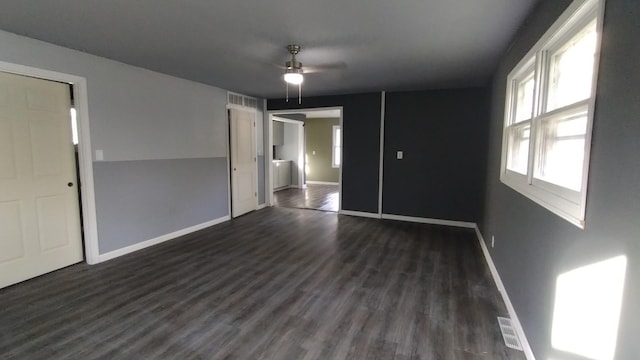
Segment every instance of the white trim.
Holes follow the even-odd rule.
[[[343,215],[359,217],[369,218],[380,219],[380,214],[374,213],[364,212],[345,210],[340,210],[338,213],[341,215]]]
[[[267,206],[264,202],[263,204],[259,204],[256,210],[261,210],[267,207]]]
[[[0,61],[0,71],[21,75],[66,83],[73,86],[74,96],[74,106],[76,110],[79,142],[78,149],[82,203],[81,207],[83,222],[82,226],[84,235],[85,261],[89,264],[95,264],[99,262],[99,248],[95,199],[92,150],[90,138],[90,124],[88,108],[87,82],[86,78],[74,75]]]
[[[386,99],[386,91],[381,91],[381,110],[380,133],[380,137],[379,172],[379,185],[378,212],[382,217],[383,207],[383,187],[384,165],[384,137],[385,121]]]
[[[473,228],[477,225],[471,222],[455,221],[429,218],[415,217],[398,215],[388,214],[383,213],[381,216],[382,219],[396,220],[409,222],[430,224],[450,226],[455,227],[469,228]]]
[[[339,182],[335,182],[317,181],[307,180],[306,183],[309,184],[326,185],[339,185]]]
[[[210,221],[196,225],[167,234],[122,248],[103,254],[99,255],[99,262],[110,260],[133,252],[177,238],[199,230],[219,224],[230,220],[229,215]]]
[[[230,109],[228,105],[225,110],[226,112],[225,130],[226,138],[225,144],[226,146],[226,152],[227,168],[226,166],[227,174],[227,195],[228,215],[230,218],[232,214],[232,210],[231,206],[232,202],[231,183],[231,156],[230,145],[231,147],[230,140],[230,124],[231,118]]]
[[[341,153],[341,164],[339,170],[339,206],[338,208],[340,212],[342,208],[342,197],[343,193],[342,184],[342,173],[344,157],[344,132],[343,119],[344,113],[343,106],[335,106],[333,107],[303,108],[299,109],[293,109],[271,110],[265,111],[268,123],[268,132],[267,137],[268,151],[269,155],[268,159],[270,163],[273,158],[273,121],[275,117],[277,121],[292,122],[301,122],[295,120],[280,118],[276,114],[293,114],[317,111],[322,110],[340,110],[340,126],[342,130],[343,150]],[[269,206],[273,206],[273,194],[274,190],[272,187],[273,181],[272,166],[265,166],[265,185],[266,189],[265,198],[265,203]],[[306,161],[303,167],[303,172],[306,165]]]
[[[506,290],[498,272],[493,262],[489,251],[486,245],[483,237],[477,225],[475,223],[474,228],[482,251],[495,283],[498,289],[501,294],[506,307],[521,344],[526,357],[529,360],[535,360],[535,357],[526,337],[526,335],[519,320],[516,312]]]
[[[508,75],[506,93],[501,156],[500,177],[501,182],[555,214],[581,229],[585,229],[586,208],[593,122],[598,82],[598,75],[602,37],[602,25],[605,7],[605,0],[574,0]],[[541,137],[540,133],[545,121],[568,116],[574,112],[585,112],[587,117],[580,191],[576,191],[535,178],[535,169],[540,161]],[[587,99],[552,110],[547,110],[546,102],[549,94],[550,56],[592,21],[596,20],[597,41],[593,66],[591,95]],[[531,61],[535,61],[535,78],[534,101],[532,119],[521,122],[529,124],[530,130],[527,174],[524,176],[508,170],[507,164],[508,152],[508,138],[512,128],[519,125],[510,123],[515,114],[514,110],[516,91],[514,84],[522,75],[531,70]]]
[[[281,122],[294,124],[299,125],[303,125],[304,123],[304,121],[291,119],[281,117],[275,116],[277,115],[272,115],[272,121],[277,121]]]

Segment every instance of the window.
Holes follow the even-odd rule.
[[[332,139],[333,144],[332,157],[332,168],[339,168],[341,164],[341,147],[342,149],[341,142],[341,127],[338,125],[334,125],[332,129]]]
[[[595,99],[595,89],[599,48],[599,34],[604,0],[575,0],[559,19],[508,76],[501,170],[501,179],[504,183],[579,227],[584,228],[584,219],[591,132]]]

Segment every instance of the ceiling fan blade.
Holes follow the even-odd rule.
[[[331,71],[341,70],[347,68],[347,64],[344,62],[335,62],[337,63],[323,64],[311,66],[307,66],[303,64],[303,67],[304,73],[311,73]]]

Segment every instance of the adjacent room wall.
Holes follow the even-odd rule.
[[[339,183],[339,168],[332,168],[333,140],[333,126],[340,125],[340,118],[308,118],[305,122],[305,148],[308,168],[307,181],[330,182],[335,183]]]
[[[367,93],[363,94],[332,96],[310,97],[302,98],[302,105],[295,102],[287,102],[283,99],[268,100],[267,106],[268,110],[300,109],[343,106],[343,135],[344,145],[342,183],[342,201],[341,205],[343,210],[373,213],[378,213],[379,144],[380,140],[380,123],[381,93]]]
[[[294,187],[300,186],[299,181],[299,140],[299,125],[293,123],[285,122],[283,123],[284,129],[284,145],[280,147],[280,151],[279,155],[282,160],[288,160],[292,163],[290,165],[291,175],[291,185]]]
[[[626,281],[618,337],[616,359],[637,359],[640,352],[638,337],[640,333],[640,226],[640,111],[640,48],[637,43],[640,38],[640,3],[636,0],[607,0],[604,22],[590,165],[585,229],[581,230],[503,184],[499,180],[502,135],[507,75],[538,39],[572,1],[566,0],[542,0],[531,14],[502,60],[494,76],[488,160],[485,211],[481,229],[495,263],[537,359],[561,358],[554,355],[551,340],[556,281],[558,276],[569,271],[620,255],[627,255]],[[491,249],[490,238],[495,235],[495,248]],[[592,315],[585,313],[587,319]]]
[[[482,215],[488,124],[488,90],[483,88],[439,90],[404,92],[386,92],[385,112],[383,203],[383,213],[388,214],[457,221],[477,222]],[[403,151],[403,159],[397,159],[397,151]]]
[[[226,122],[226,91],[221,89],[169,76],[28,38],[0,31],[0,61],[13,63],[85,77],[88,85],[88,103],[93,154],[99,149],[104,152],[104,161],[94,160],[94,172],[99,250],[102,254],[160,236],[224,217],[228,215],[227,197]]]

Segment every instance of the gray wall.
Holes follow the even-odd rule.
[[[151,239],[190,226],[196,225],[228,215],[228,198],[226,177],[227,159],[223,158],[212,158],[98,162],[94,166],[97,198],[102,200],[101,205],[97,210],[99,221],[98,226],[101,242],[100,251],[104,253],[137,243],[142,239]]]
[[[280,147],[279,155],[282,160],[291,160],[291,186],[299,186],[298,182],[299,170],[299,140],[300,142],[298,131],[300,125],[284,122],[284,145]]]
[[[227,169],[217,164],[226,157],[226,94],[225,90],[161,74],[58,46],[0,31],[0,61],[13,63],[80,76],[87,78],[91,138],[93,150],[100,149],[104,151],[105,162],[94,162],[99,252],[103,253],[227,215],[227,199],[222,194],[227,192]],[[199,199],[190,210],[187,204],[195,199]],[[194,170],[195,164],[203,165],[204,169]],[[184,183],[188,188],[179,186]]]
[[[343,133],[344,147],[342,177],[342,209],[347,210],[374,213],[378,213],[378,189],[379,167],[381,93],[367,93],[362,94],[313,97],[302,98],[302,105],[294,102],[287,102],[283,99],[268,100],[267,106],[268,110],[298,109],[309,108],[343,106]]]
[[[502,129],[507,75],[546,30],[569,4],[569,0],[543,0],[529,17],[509,50],[503,57],[494,77],[487,174],[485,213],[480,229],[488,242],[494,233],[497,246],[490,251],[537,358],[546,359],[553,357],[550,341],[556,277],[562,273],[619,255],[626,255],[628,259],[624,297],[618,339],[616,359],[637,359],[640,352],[640,307],[640,177],[640,73],[637,68],[640,63],[640,2],[636,0],[607,0],[598,84],[587,200],[586,227],[583,231],[504,185],[499,180]]]
[[[488,90],[480,88],[386,93],[384,150],[383,213],[389,214],[473,222],[477,222],[482,214],[486,159],[486,138],[488,130]],[[403,160],[397,160],[396,151],[403,151]]]

